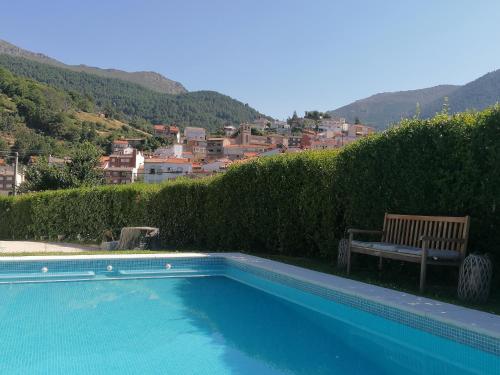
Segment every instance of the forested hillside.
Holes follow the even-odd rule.
[[[437,104],[436,109],[428,115],[431,116],[440,111],[443,105],[444,99],[460,88],[460,86],[446,85],[417,90],[380,93],[357,101],[327,113],[335,117],[343,117],[352,123],[357,117],[362,122],[373,126],[379,130],[383,130],[393,123],[397,123],[403,118],[407,118],[411,117],[415,114],[417,105],[427,114],[427,109],[431,107],[431,104]]]
[[[72,147],[85,141],[89,141],[104,148],[109,144],[111,140],[123,136],[143,136],[144,134],[126,124],[108,119],[102,119],[97,115],[92,113],[95,106],[91,98],[85,97],[75,92],[69,92],[46,85],[32,80],[17,76],[5,69],[0,67],[0,150],[11,150],[18,151],[23,158],[33,154],[46,154],[66,155]]]
[[[5,54],[17,57],[21,57],[38,62],[79,72],[85,72],[108,78],[116,78],[135,83],[157,92],[173,94],[185,93],[187,91],[182,84],[167,78],[158,73],[146,71],[132,72],[128,72],[116,69],[105,69],[83,65],[69,65],[40,53],[38,53],[23,49],[4,40],[0,40],[0,54]]]
[[[85,98],[92,98],[97,108],[115,117],[128,119],[139,118],[145,119],[153,123],[175,123],[181,126],[201,126],[213,131],[228,123],[233,124],[250,121],[262,115],[246,104],[216,92],[208,91],[191,92],[177,95],[163,94],[149,90],[139,85],[117,79],[106,78],[86,73],[72,71],[29,60],[23,58],[0,54],[0,65],[15,73],[53,86],[65,90],[75,92]]]
[[[362,122],[375,127],[380,130],[384,130],[391,124],[399,122],[403,118],[409,118],[417,114],[417,105],[420,118],[430,118],[442,110],[445,104],[449,113],[456,113],[471,110],[480,110],[500,102],[500,69],[486,74],[477,79],[462,86],[452,85],[442,85],[423,89],[382,93],[358,100],[352,103],[328,112],[332,116],[343,117],[352,122],[356,117]]]

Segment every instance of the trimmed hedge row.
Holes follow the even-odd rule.
[[[202,180],[178,180],[161,185],[137,185],[91,188],[49,192],[0,199],[0,239],[19,239],[63,235],[71,239],[99,240],[104,231],[111,230],[118,234],[120,227],[134,225],[152,225],[160,227],[163,243],[167,246],[196,247],[213,250],[240,250],[314,256],[334,253],[337,239],[342,237],[346,227],[381,228],[384,212],[436,215],[472,215],[470,248],[495,254],[500,258],[500,215],[497,207],[500,203],[500,107],[495,107],[479,113],[465,113],[453,116],[439,115],[429,120],[405,120],[398,126],[383,133],[365,138],[338,151],[307,152],[260,159],[231,168],[226,174]]]
[[[90,241],[100,240],[105,231],[112,230],[117,234],[122,226],[152,224],[149,212],[152,197],[158,193],[160,187],[152,185],[131,185],[127,186],[111,186],[50,191],[0,199],[0,239],[31,239],[43,237],[56,240],[58,235],[64,235],[66,239]]]

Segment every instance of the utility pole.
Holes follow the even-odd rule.
[[[14,155],[14,169],[13,188],[13,194],[14,196],[17,195],[17,188],[18,180],[17,182],[18,170],[18,159],[19,155],[18,152],[15,152]]]

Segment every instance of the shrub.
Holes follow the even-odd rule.
[[[4,238],[14,239],[35,238],[42,236],[54,239],[59,235],[63,235],[68,239],[78,239],[92,241],[100,240],[103,232],[109,229],[117,235],[121,227],[129,225],[144,225],[150,221],[149,208],[152,195],[159,190],[158,186],[139,185],[111,186],[50,191],[0,199],[0,211],[7,219],[0,222],[0,235]]]
[[[497,207],[500,201],[500,106],[478,113],[464,113],[453,116],[441,114],[430,120],[405,120],[399,126],[356,142],[339,151],[308,152],[264,158],[234,166],[225,174],[212,178],[197,180],[182,179],[155,186],[139,185],[87,188],[50,192],[0,199],[0,238],[29,238],[62,234],[68,237],[98,240],[102,232],[110,229],[117,233],[122,226],[151,225],[160,227],[163,244],[171,246],[192,246],[219,251],[275,252],[294,255],[315,256],[333,253],[338,239],[342,237],[346,227],[381,228],[384,212],[435,215],[472,215],[470,250],[490,251],[500,259],[500,217]]]

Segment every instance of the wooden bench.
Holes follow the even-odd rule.
[[[384,258],[413,262],[421,264],[420,281],[420,292],[425,291],[426,264],[435,264],[453,266],[460,266],[466,254],[469,233],[470,217],[421,216],[392,214],[385,213],[383,230],[379,231],[356,229],[349,229],[349,246],[347,258],[347,273],[350,274],[351,268],[351,258],[353,253],[365,254],[379,257],[379,268],[382,269],[382,262]],[[382,238],[380,242],[370,242],[354,240],[354,235],[378,235]]]

